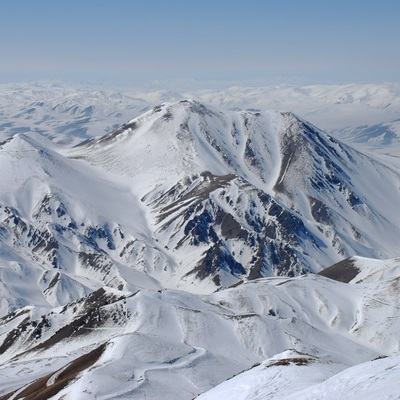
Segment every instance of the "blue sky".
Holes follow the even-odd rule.
[[[399,80],[400,62],[400,0],[245,0],[149,0],[145,1],[127,0],[35,0],[0,0],[1,11],[0,38],[0,81],[35,80],[45,79],[139,84],[152,81],[170,81],[195,79],[200,81],[330,83],[357,82],[375,82]]]

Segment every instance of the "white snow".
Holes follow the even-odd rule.
[[[400,90],[398,83],[385,84],[258,88],[234,88],[224,91],[200,91],[188,93],[124,91],[45,83],[39,84],[0,84],[0,135],[8,141],[0,146],[0,346],[10,343],[0,355],[0,395],[28,387],[30,383],[50,373],[46,384],[51,387],[72,362],[105,342],[106,348],[101,357],[53,398],[67,399],[191,399],[200,394],[199,399],[340,399],[399,399],[400,260],[398,252],[400,184],[399,110]],[[210,278],[201,280],[190,274],[209,247],[209,243],[188,244],[182,212],[197,204],[207,190],[211,201],[203,207],[209,211],[222,210],[250,232],[252,228],[248,216],[252,212],[265,216],[259,224],[280,223],[277,215],[269,214],[257,192],[276,197],[277,204],[305,226],[294,247],[301,260],[316,271],[350,255],[358,272],[348,284],[311,274],[295,278],[271,277],[248,281],[244,275],[242,285],[214,292],[217,286]],[[245,239],[226,238],[225,247],[247,267],[255,255]],[[87,310],[83,297],[102,287],[113,299]],[[320,130],[303,131],[306,119],[355,147],[348,147]],[[219,276],[225,287],[241,279],[223,270]],[[291,139],[297,148],[290,161],[284,166],[285,148]],[[50,347],[39,346],[65,329],[69,333]],[[129,127],[114,135],[109,132],[128,120]],[[58,238],[57,261],[52,258],[53,237]],[[278,229],[274,243],[289,244]],[[326,182],[324,187],[313,187],[309,178]],[[329,207],[331,222],[325,222],[324,207]],[[70,326],[80,326],[79,334],[66,328]],[[93,138],[87,143],[73,148],[80,141]],[[268,109],[291,110],[294,114]],[[318,205],[312,210],[310,198]],[[218,235],[223,227],[215,225]]]

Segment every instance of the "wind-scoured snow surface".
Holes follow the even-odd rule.
[[[353,132],[350,146],[292,112],[259,110],[249,104],[262,100],[263,89],[232,88],[232,97],[215,92],[191,93],[209,99],[208,103],[168,92],[116,94],[110,91],[43,85],[5,85],[1,103],[3,141],[0,145],[0,391],[4,398],[105,399],[190,399],[202,393],[202,399],[227,398],[344,398],[358,389],[358,398],[392,398],[398,379],[400,262],[398,257],[400,177],[395,135],[389,143],[371,132]],[[377,119],[366,122],[396,130],[395,114],[398,98],[395,84],[382,86],[283,88],[272,91],[283,103],[296,93],[312,107],[316,98],[334,102],[331,111],[343,104],[372,110]],[[379,149],[374,155],[363,150]],[[382,112],[391,118],[379,120]]]

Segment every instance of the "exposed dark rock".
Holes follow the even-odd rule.
[[[27,330],[29,323],[29,317],[26,317],[18,326],[18,327],[13,329],[9,331],[6,337],[3,342],[0,346],[0,354],[4,353],[9,349],[17,342],[21,335],[21,333],[25,332]]]
[[[58,271],[50,282],[48,286],[45,290],[45,292],[48,291],[54,287],[57,283],[58,282],[59,282],[61,276],[59,272]]]
[[[289,127],[282,138],[281,145],[282,161],[281,163],[279,176],[273,188],[274,191],[282,193],[289,194],[290,186],[286,184],[285,177],[293,168],[296,168],[296,163],[299,157],[304,157],[307,153],[307,143],[304,137],[300,134],[298,122],[294,121]]]
[[[324,203],[317,199],[312,197],[310,197],[309,201],[310,203],[311,213],[313,217],[316,222],[328,225],[330,225],[334,222],[332,222],[331,213],[329,209]]]
[[[350,258],[347,258],[319,272],[318,275],[319,275],[341,282],[348,283],[357,276],[360,270],[356,265],[354,259]]]
[[[279,359],[275,361],[273,361],[266,365],[266,368],[281,366],[287,366],[293,364],[297,366],[302,366],[307,365],[313,362],[315,362],[315,358],[307,357],[295,357],[293,358],[289,358]]]
[[[198,264],[195,269],[187,275],[194,274],[199,278],[203,279],[211,275],[221,269],[231,272],[235,276],[245,275],[246,271],[245,268],[238,262],[234,258],[221,244],[217,243],[212,247],[208,250],[203,258]]]
[[[123,133],[129,130],[129,131],[133,131],[137,129],[138,129],[139,125],[137,121],[133,121],[133,122],[126,124],[124,124],[110,133],[104,136],[97,141],[98,144],[106,144],[113,141],[116,138]]]
[[[185,236],[189,236],[191,238],[190,241],[193,245],[197,246],[201,243],[208,243],[211,241],[217,241],[218,238],[212,226],[211,225],[215,220],[208,210],[204,210],[201,214],[193,217],[185,226],[184,231]]]
[[[97,241],[98,239],[102,239],[106,241],[107,247],[111,250],[115,250],[116,248],[114,241],[113,235],[108,226],[106,225],[104,226],[96,226],[95,228],[91,227],[87,228],[86,235],[87,237],[91,243],[95,244],[95,248],[96,247],[98,246]]]
[[[122,296],[117,296],[108,292],[101,288],[87,296],[87,297],[80,301],[81,310],[79,316],[74,319],[71,323],[65,325],[47,340],[39,344],[36,348],[49,348],[62,340],[69,338],[91,333],[93,329],[113,319],[114,315],[112,311],[103,311],[102,307],[108,304],[114,303],[122,299]],[[67,307],[72,308],[79,303],[71,303],[60,312],[65,312]]]
[[[226,239],[233,239],[237,238],[241,236],[242,232],[244,232],[241,226],[238,221],[237,222],[231,214],[229,214],[220,212],[219,216],[221,220],[220,222],[221,230],[221,235]],[[216,222],[218,223],[219,222],[218,217],[217,218]]]

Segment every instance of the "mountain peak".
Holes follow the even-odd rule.
[[[141,202],[150,230],[155,229],[158,241],[164,245],[163,253],[175,261],[165,269],[173,271],[174,278],[166,280],[184,285],[194,278],[204,282],[213,281],[212,287],[228,286],[240,279],[280,274],[296,275],[308,272],[315,272],[343,258],[356,254],[372,257],[384,254],[388,257],[396,256],[396,247],[392,238],[397,226],[389,222],[379,240],[369,232],[380,228],[381,218],[385,213],[368,189],[365,172],[376,178],[377,185],[392,187],[389,194],[386,190],[391,207],[399,200],[399,194],[391,183],[399,179],[398,174],[364,155],[354,150],[290,112],[267,111],[263,112],[225,111],[191,100],[182,100],[174,103],[163,103],[106,136],[75,149],[72,154],[102,168],[116,180],[124,182]],[[385,218],[390,222],[389,209]],[[239,251],[244,246],[251,251]]]

